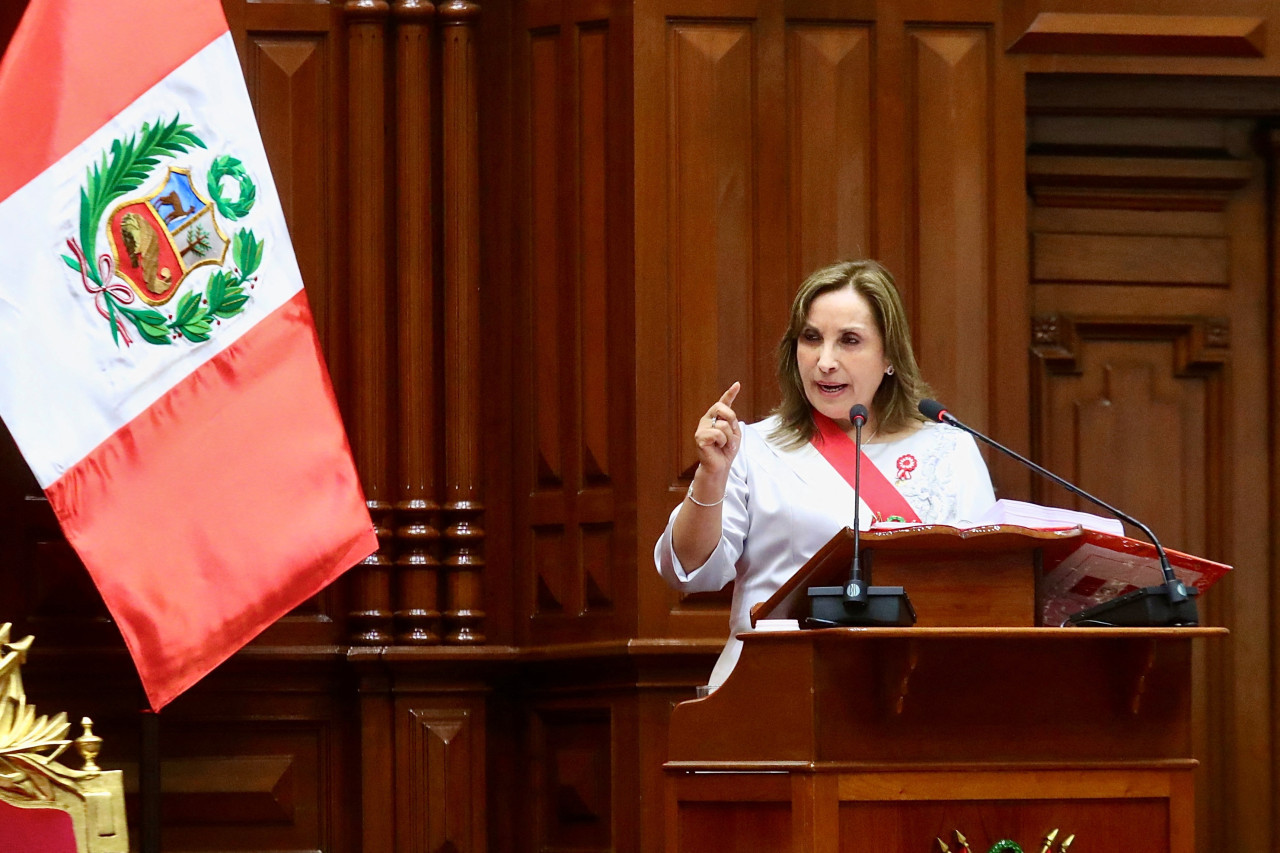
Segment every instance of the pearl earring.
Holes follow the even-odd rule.
[[[894,374],[894,368],[891,364],[885,371],[885,374],[890,376]]]

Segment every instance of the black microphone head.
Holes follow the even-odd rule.
[[[867,407],[861,403],[857,403],[851,407],[849,415],[851,421],[859,426],[863,424],[867,421],[869,415]]]
[[[947,413],[946,408],[935,400],[926,398],[921,400],[918,405],[918,409],[928,420],[932,421],[943,422],[943,415]]]

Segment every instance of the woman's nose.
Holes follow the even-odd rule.
[[[823,344],[819,352],[818,367],[822,370],[833,370],[837,365],[834,352],[834,348],[828,344]]]

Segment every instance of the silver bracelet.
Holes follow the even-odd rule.
[[[721,498],[711,503],[705,503],[698,500],[694,497],[692,491],[693,485],[691,483],[687,492],[686,497],[695,504],[701,507],[708,508],[717,506],[722,503],[724,499],[724,495],[722,494]]]

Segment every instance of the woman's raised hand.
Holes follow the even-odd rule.
[[[690,484],[683,507],[672,527],[672,545],[677,559],[691,571],[704,565],[715,549],[721,537],[722,506],[725,496],[730,467],[738,451],[742,438],[740,426],[732,405],[740,390],[740,382],[734,382],[698,422],[694,437],[699,465]]]
[[[732,407],[741,387],[740,382],[734,382],[698,422],[694,437],[700,467],[718,478],[725,478],[741,443],[741,431],[738,418]]]

